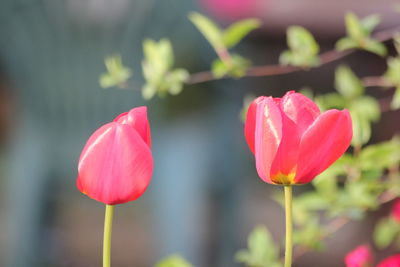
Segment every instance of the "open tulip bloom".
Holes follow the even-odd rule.
[[[257,172],[261,179],[270,184],[285,185],[286,229],[285,267],[291,266],[292,242],[292,207],[292,192],[291,185],[308,183],[332,164],[345,152],[351,143],[352,135],[352,126],[350,114],[347,110],[339,110],[333,109],[321,113],[318,107],[313,101],[299,93],[290,90],[281,98],[277,98],[261,96],[254,100],[249,107],[245,123],[245,137],[250,149],[255,157]]]
[[[153,163],[152,154],[150,148],[151,143],[150,128],[147,116],[147,111],[146,107],[138,107],[120,115],[112,122],[106,124],[94,132],[87,142],[82,152],[79,160],[78,169],[77,187],[83,193],[96,200],[106,204],[106,210],[104,236],[103,261],[103,266],[106,267],[110,266],[110,247],[113,209],[113,205],[120,204],[135,200],[143,194],[150,182],[153,168]]]

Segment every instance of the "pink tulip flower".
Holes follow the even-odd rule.
[[[387,258],[378,264],[376,267],[400,267],[400,254],[396,254],[396,255],[391,256]]]
[[[400,199],[397,199],[394,203],[392,208],[391,215],[394,219],[395,220],[400,223]]]
[[[346,255],[345,260],[346,267],[368,267],[372,266],[373,261],[373,257],[371,252],[369,246],[365,245],[362,245],[357,247],[357,248],[350,252]]]
[[[143,194],[150,182],[153,168],[153,160],[150,148],[151,144],[150,127],[147,117],[147,107],[138,107],[118,116],[114,121],[104,125],[94,132],[87,142],[82,152],[79,160],[78,169],[77,187],[83,193],[96,200],[109,205],[113,205],[135,200]]]
[[[321,114],[319,109],[314,102],[301,94],[290,91],[281,98],[276,98],[261,96],[254,100],[249,107],[245,124],[245,136],[250,149],[255,156],[257,172],[261,179],[268,183],[287,185],[308,183],[338,159],[349,147],[352,137],[352,124],[350,115],[347,110],[329,110]]]
[[[235,20],[243,18],[253,17],[257,16],[262,13],[265,9],[266,2],[261,0],[203,0],[199,0],[200,5],[206,9],[207,11],[211,13],[218,18],[225,20]]]

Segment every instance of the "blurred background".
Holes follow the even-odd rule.
[[[166,37],[172,41],[177,61],[175,65],[186,68],[193,72],[207,70],[215,55],[211,47],[186,17],[190,11],[202,12],[224,25],[241,18],[257,17],[263,20],[263,27],[249,36],[236,50],[258,65],[277,63],[280,52],[286,48],[285,29],[292,24],[303,25],[314,34],[323,51],[330,50],[338,38],[344,35],[343,13],[350,10],[361,16],[377,13],[382,15],[381,30],[400,24],[400,14],[394,11],[395,0],[347,0],[329,1],[307,0],[172,0],[168,1],[98,0],[1,0],[0,5],[0,134],[1,141],[0,174],[0,266],[12,267],[61,266],[100,266],[101,262],[104,209],[103,205],[84,196],[75,187],[78,157],[87,139],[95,129],[134,106],[148,105],[152,130],[155,171],[152,182],[144,196],[137,201],[118,206],[115,211],[112,256],[113,266],[151,266],[163,257],[178,252],[197,266],[239,266],[232,260],[236,251],[246,246],[246,236],[256,224],[267,225],[277,243],[283,239],[283,209],[270,198],[280,188],[265,184],[257,177],[252,156],[245,142],[239,114],[246,94],[281,96],[286,90],[297,90],[306,86],[323,93],[333,90],[334,68],[341,62],[335,62],[314,70],[273,77],[215,81],[187,87],[179,96],[143,101],[140,91],[141,79],[142,40],[147,37],[155,39]],[[309,253],[298,259],[294,266],[343,266],[343,255],[361,243],[368,242],[373,223],[380,214],[375,213],[362,223],[351,223],[327,241],[327,250],[322,253]],[[133,90],[101,89],[98,83],[98,76],[105,71],[104,56],[121,52],[125,64],[133,69]],[[385,69],[385,61],[375,55],[358,52],[346,58],[346,62],[361,76],[380,75]],[[386,112],[374,131],[372,142],[388,139],[400,131],[399,112]],[[377,91],[375,97],[383,97],[389,93]],[[378,259],[394,251],[376,255]],[[305,185],[295,191],[308,190]]]

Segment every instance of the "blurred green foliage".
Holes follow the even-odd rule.
[[[391,102],[391,107],[392,109],[396,109],[400,108],[400,56],[396,56],[398,57],[392,57],[388,58],[387,64],[388,66],[387,70],[383,76],[383,77],[388,83],[390,85],[396,88],[395,93]]]
[[[373,235],[374,242],[378,249],[385,249],[390,245],[394,242],[393,241],[400,238],[400,223],[396,221],[391,217],[387,217],[380,220],[376,226]]]
[[[189,15],[189,18],[196,27],[211,45],[219,57],[218,59],[214,60],[211,66],[211,72],[215,78],[221,78],[228,75],[234,78],[239,78],[244,76],[247,70],[251,65],[251,61],[237,54],[230,54],[229,49],[235,46],[246,36],[252,31],[258,28],[261,24],[259,20],[255,19],[246,19],[238,21],[232,24],[225,29],[224,30],[218,27],[213,21],[201,14],[194,12]]]
[[[246,19],[239,21],[232,24],[224,31],[222,37],[224,45],[228,48],[231,48],[235,46],[246,36],[252,31],[260,27],[261,23],[258,19]]]
[[[122,63],[121,56],[119,55],[114,55],[105,58],[105,64],[107,72],[101,75],[99,79],[100,86],[103,88],[108,88],[116,86],[123,87],[124,87],[124,85],[131,76],[132,72],[129,68],[125,67]]]
[[[172,255],[162,260],[155,265],[155,267],[193,267],[193,265],[188,262],[182,257],[178,255]]]
[[[281,267],[282,265],[279,259],[279,249],[276,245],[267,229],[263,226],[256,226],[249,235],[247,243],[248,243],[248,248],[243,250],[238,251],[235,256],[236,261],[245,265],[249,267]]]
[[[251,62],[245,58],[237,54],[233,54],[230,58],[230,63],[224,62],[223,60],[219,59],[214,60],[211,67],[211,71],[213,74],[215,78],[221,78],[227,75],[229,75],[233,77],[234,78],[239,78],[244,76],[246,72],[247,68],[251,66]]]
[[[143,74],[146,82],[142,89],[142,94],[145,99],[151,99],[157,92],[159,96],[164,96],[168,93],[175,95],[180,93],[183,88],[183,84],[189,77],[189,73],[184,69],[173,69],[174,61],[174,55],[170,41],[166,39],[162,39],[158,42],[148,39],[143,42],[144,59],[142,65]]]
[[[345,22],[346,26],[347,36],[340,39],[336,44],[336,49],[340,51],[357,48],[366,50],[381,56],[385,56],[387,54],[387,50],[385,46],[380,42],[376,40],[371,37],[371,33],[380,22],[380,17],[377,15],[371,15],[364,18],[360,20],[354,13],[350,12],[345,15]]]
[[[214,22],[205,16],[199,13],[194,12],[189,14],[189,18],[191,21],[203,35],[216,51],[222,49],[231,48],[235,46],[246,36],[252,31],[260,27],[261,23],[258,19],[246,19],[238,21],[230,25],[230,26],[223,30],[217,26]]]
[[[310,32],[306,29],[300,26],[290,26],[287,31],[287,42],[289,49],[285,51],[281,54],[279,59],[280,63],[286,65],[290,65],[302,67],[313,67],[319,65],[319,59],[318,55],[319,51],[319,46]]]
[[[336,69],[335,76],[335,87],[340,94],[346,98],[351,99],[352,99],[356,98],[360,96],[364,93],[365,89],[362,83],[358,78],[352,71],[348,66],[341,65]]]
[[[211,20],[205,16],[199,13],[194,12],[189,14],[189,18],[191,21],[203,35],[215,50],[217,50],[221,49],[225,47],[223,40],[223,35],[221,29]]]

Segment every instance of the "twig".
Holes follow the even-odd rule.
[[[391,84],[386,81],[386,80],[379,76],[369,76],[371,77],[366,77],[362,78],[362,82],[365,87],[388,87],[392,86]]]
[[[298,67],[275,64],[273,65],[255,66],[248,69],[244,77],[249,77],[270,76],[281,75],[294,72],[307,70],[310,68],[306,68]],[[320,57],[320,63],[317,67],[336,61],[350,54],[356,50],[351,48],[351,50],[341,51],[331,50],[321,54]],[[203,71],[205,72],[192,73],[187,83],[190,84],[194,84],[227,78],[230,78],[225,76],[221,78],[215,78],[212,73],[208,71]],[[400,30],[400,26],[378,32],[373,35],[373,38],[379,41],[383,42],[392,39],[393,35]]]

